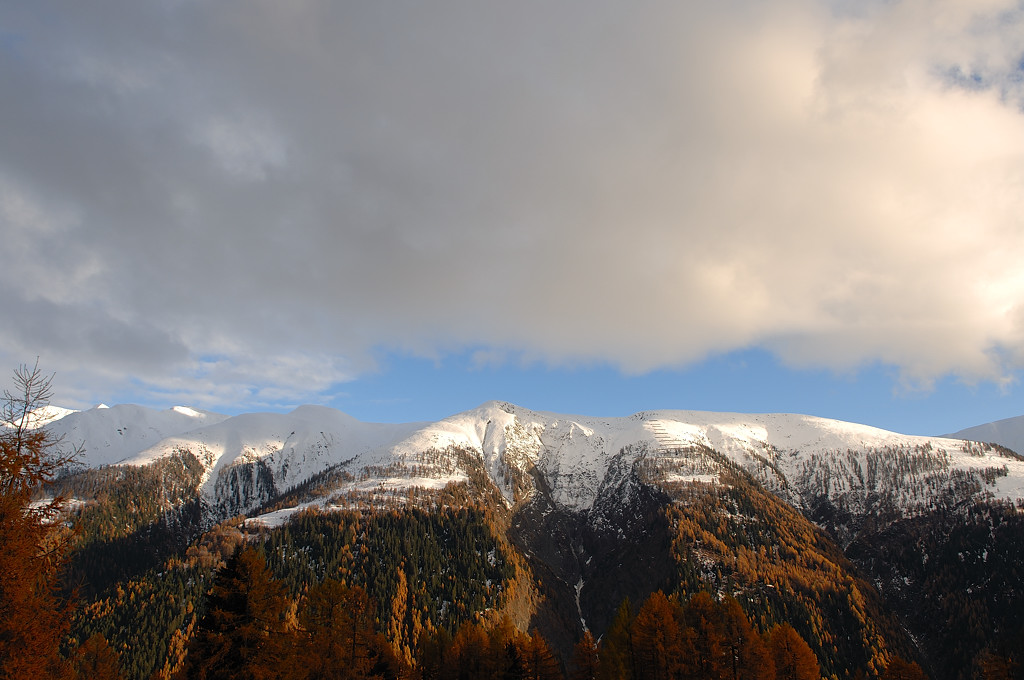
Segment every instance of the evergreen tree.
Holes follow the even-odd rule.
[[[600,670],[600,680],[635,680],[635,660],[632,636],[632,627],[634,616],[630,601],[627,597],[621,604],[608,630],[603,637],[599,648]]]
[[[253,549],[246,547],[235,554],[218,576],[207,605],[208,611],[199,624],[197,632],[190,645],[181,676],[182,680],[267,680],[287,677],[293,668],[285,662],[285,650],[293,648],[294,636],[287,630],[285,615],[290,603],[280,582],[272,579],[262,556]]]

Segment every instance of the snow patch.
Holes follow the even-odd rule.
[[[678,474],[665,475],[664,481],[672,483],[698,483],[715,484],[719,483],[719,476],[716,474],[692,474],[688,475]]]
[[[71,413],[49,425],[70,444],[85,443],[87,465],[96,466],[120,462],[142,466],[181,450],[192,451],[207,469],[201,493],[215,504],[217,480],[237,466],[256,466],[282,492],[327,469],[344,469],[355,481],[340,485],[339,490],[396,495],[409,488],[440,489],[450,483],[465,482],[482,470],[510,507],[543,492],[555,506],[575,511],[590,509],[605,487],[628,485],[634,473],[646,483],[719,483],[725,460],[742,468],[792,503],[824,493],[837,501],[864,502],[880,492],[906,511],[927,506],[948,485],[955,470],[971,475],[991,497],[1016,503],[1024,499],[1024,462],[997,450],[952,439],[908,436],[857,424],[793,414],[747,414],[665,410],[644,412],[625,418],[601,418],[534,411],[502,402],[491,402],[434,423],[366,424],[328,406],[302,406],[287,414],[257,413],[228,417],[186,407],[158,411],[129,405]],[[545,484],[534,486],[539,475]]]
[[[186,416],[197,418],[203,417],[203,413],[201,412],[185,406],[174,406],[171,410]]]

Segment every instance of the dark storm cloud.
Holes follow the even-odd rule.
[[[107,316],[103,310],[92,310],[84,306],[62,305],[43,300],[34,300],[30,302],[12,301],[5,310],[18,322],[6,325],[0,336],[5,347],[18,350],[20,357],[34,354],[58,358],[63,368],[93,364],[123,374],[143,376],[178,370],[189,360],[189,351],[185,344],[170,334],[153,327],[145,321],[130,323]]]

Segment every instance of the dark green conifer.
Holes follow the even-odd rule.
[[[293,647],[294,637],[287,629],[285,617],[289,604],[282,584],[272,578],[261,555],[247,546],[236,553],[218,575],[208,603],[208,611],[200,622],[195,636],[189,646],[187,658],[180,677],[184,680],[276,680],[287,676],[284,651]]]

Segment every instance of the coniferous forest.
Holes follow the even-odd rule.
[[[602,522],[589,524],[552,508],[513,511],[497,502],[483,474],[435,493],[413,492],[385,503],[353,495],[342,508],[295,511],[286,522],[268,523],[237,516],[212,523],[195,491],[203,469],[189,451],[180,451],[149,466],[74,470],[70,453],[44,431],[15,427],[0,437],[0,678],[186,679],[243,678],[519,679],[736,680],[981,678],[996,680],[1024,677],[1024,628],[1014,607],[1017,568],[1010,555],[993,549],[985,558],[1006,563],[995,578],[971,586],[974,598],[958,591],[978,575],[963,556],[995,534],[1024,537],[1018,518],[992,507],[941,538],[922,520],[890,525],[872,544],[865,530],[845,553],[825,531],[734,468],[717,484],[692,483],[668,490],[641,484],[631,506],[602,508]],[[875,585],[883,567],[913,574],[931,608],[908,613],[887,601],[893,590]],[[13,422],[47,394],[48,382],[37,370],[16,373],[20,390],[8,395],[4,420]],[[906,616],[931,617],[933,627],[954,632],[939,652],[925,656],[906,632]],[[276,496],[263,510],[293,507],[311,492],[305,487]],[[566,581],[578,578],[596,584],[586,599]],[[911,546],[930,545],[931,564],[915,561]]]

